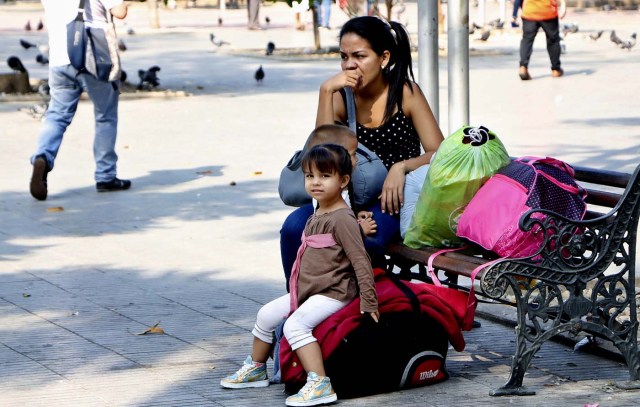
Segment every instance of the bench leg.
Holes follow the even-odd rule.
[[[531,391],[522,385],[524,376],[532,358],[546,340],[563,331],[571,330],[570,324],[561,324],[560,318],[556,319],[549,330],[542,327],[538,320],[543,319],[548,320],[550,315],[562,316],[562,297],[557,287],[542,285],[535,289],[527,283],[528,287],[524,293],[520,290],[522,282],[511,279],[510,284],[514,289],[514,294],[516,298],[518,324],[516,328],[516,350],[513,357],[510,376],[507,382],[499,388],[490,392],[490,396],[523,396],[534,395],[536,391]],[[531,323],[535,328],[527,327],[527,322]],[[531,295],[535,291],[537,295]]]
[[[517,341],[516,352],[512,359],[511,373],[507,383],[497,389],[490,391],[489,396],[524,396],[535,395],[535,391],[528,390],[527,388],[522,385],[524,376],[532,357],[540,346],[539,344],[533,353],[530,349],[526,351],[526,344],[524,336],[520,334],[521,327],[520,325],[516,327],[516,335]]]
[[[614,343],[624,356],[628,366],[631,380],[626,382],[615,382],[616,387],[626,390],[640,389],[640,353],[637,340],[638,323],[637,320],[626,339],[623,343]]]

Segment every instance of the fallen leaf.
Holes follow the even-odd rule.
[[[203,171],[198,171],[197,174],[202,175],[207,175],[212,174],[214,173],[210,170],[207,170]]]
[[[262,175],[262,171],[254,171],[254,173],[252,174],[257,175]]]
[[[56,206],[58,207],[51,207],[47,208],[47,211],[50,212],[60,212],[64,210],[64,208],[60,206]]]
[[[124,145],[123,147],[124,149],[128,149],[131,147],[128,145]]]
[[[140,333],[135,334],[137,335],[156,334],[164,334],[165,332],[162,328],[158,326],[160,322],[161,321],[159,321],[151,327],[144,331]]]

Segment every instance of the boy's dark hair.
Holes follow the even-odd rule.
[[[350,178],[353,171],[351,159],[347,150],[342,146],[335,144],[321,144],[313,147],[304,155],[301,162],[301,166],[304,172],[308,172],[313,164],[320,172],[329,173],[336,173],[340,176],[348,175]]]
[[[310,134],[305,145],[308,148],[315,145],[329,143],[342,145],[346,139],[352,138],[357,141],[357,136],[351,129],[343,125],[333,124],[323,124],[314,129]]]
[[[412,67],[411,46],[409,36],[402,24],[392,21],[388,22],[377,17],[367,16],[353,18],[347,21],[340,30],[339,39],[341,40],[344,34],[353,33],[368,41],[375,54],[381,56],[386,49],[390,52],[390,59],[384,71],[389,83],[389,87],[383,122],[385,122],[391,118],[396,107],[401,108],[404,87],[407,83],[412,93],[413,91],[412,82],[415,82]]]

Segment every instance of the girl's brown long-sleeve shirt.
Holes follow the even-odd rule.
[[[302,256],[300,264],[300,273],[298,279],[298,301],[300,305],[312,295],[319,294],[341,301],[349,301],[360,293],[362,312],[376,312],[378,308],[373,274],[370,260],[366,252],[356,217],[350,208],[342,208],[331,212],[319,215],[314,214],[309,219],[305,227],[305,236],[331,233],[337,244],[331,247],[316,249],[308,246]]]

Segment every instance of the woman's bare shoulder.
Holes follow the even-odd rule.
[[[409,82],[404,86],[403,93],[403,109],[406,113],[410,114],[412,110],[416,109],[420,109],[426,103],[426,99],[421,89],[417,83],[413,82]]]

